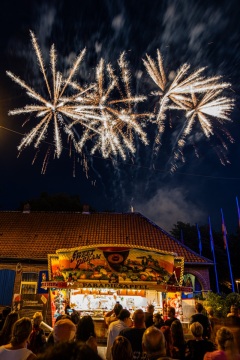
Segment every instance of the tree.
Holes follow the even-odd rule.
[[[210,307],[213,309],[214,315],[218,318],[225,318],[227,315],[228,311],[228,307],[225,300],[224,294],[217,294],[212,292],[208,292],[203,303],[204,307],[206,308]]]
[[[79,195],[71,195],[63,193],[51,194],[50,196],[47,192],[42,192],[39,198],[29,199],[28,203],[30,206],[31,211],[62,211],[81,212],[83,209],[83,204],[81,204]],[[23,202],[21,205],[21,209],[23,208],[24,204]],[[95,211],[92,209],[91,207],[91,211]]]
[[[231,286],[228,261],[227,257],[226,250],[224,250],[223,237],[221,232],[213,231],[214,246],[216,259],[219,282],[221,291],[228,293],[232,290]],[[188,246],[192,250],[199,254],[199,243],[197,230],[196,225],[191,225],[188,223],[184,223],[180,221],[173,225],[173,228],[170,232],[175,238],[181,241],[181,236],[183,236],[184,241],[184,245]],[[240,253],[240,247],[239,234],[229,234],[228,237],[228,241],[229,251],[231,255],[233,275],[234,275],[235,279],[240,279],[240,268],[237,263],[238,259],[235,255]],[[209,229],[209,225],[198,226],[201,234],[202,246],[202,256],[203,256],[211,260],[213,259],[210,242]],[[216,291],[215,285],[215,281],[214,266],[210,270],[210,279],[213,292]]]
[[[236,293],[231,293],[227,295],[223,294],[217,294],[212,292],[208,292],[205,296],[205,300],[204,300],[203,304],[205,308],[210,307],[212,307],[215,316],[219,318],[225,318],[229,312],[230,310],[231,305],[235,305],[240,308],[240,295]]]

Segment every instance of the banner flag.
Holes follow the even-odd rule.
[[[222,223],[222,231],[224,246],[225,251],[227,247],[227,232],[224,219],[223,211],[221,208]]]

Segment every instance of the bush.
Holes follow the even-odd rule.
[[[224,294],[217,294],[212,292],[208,292],[205,296],[205,300],[203,303],[203,304],[205,308],[210,307],[212,307],[214,314],[217,318],[224,318],[226,317],[228,312],[229,312],[229,308],[227,303],[226,298]]]

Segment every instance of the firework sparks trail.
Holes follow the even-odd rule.
[[[149,144],[144,129],[146,122],[153,115],[148,113],[136,113],[134,108],[136,104],[145,100],[145,96],[133,96],[130,87],[130,72],[125,57],[125,53],[121,54],[118,63],[121,75],[117,76],[111,65],[106,64],[102,58],[96,68],[96,82],[87,87],[83,87],[73,80],[85,54],[85,49],[79,54],[65,79],[61,73],[56,70],[57,56],[54,45],[51,46],[50,53],[51,83],[48,78],[40,48],[34,33],[30,32],[33,46],[47,91],[47,99],[11,72],[7,70],[7,75],[15,82],[26,90],[27,95],[39,103],[38,105],[27,105],[22,108],[9,111],[9,115],[34,114],[39,123],[27,134],[23,138],[18,148],[19,152],[34,142],[34,147],[38,148],[47,135],[50,124],[53,128],[54,136],[55,155],[59,158],[63,149],[61,131],[65,132],[77,151],[83,155],[83,147],[91,141],[91,155],[99,151],[104,158],[120,155],[125,161],[127,154],[135,154],[135,136],[139,137],[143,144]],[[233,101],[223,96],[218,97],[219,93],[231,85],[227,83],[220,83],[220,76],[206,78],[202,75],[204,68],[188,74],[191,65],[183,64],[176,74],[175,78],[169,80],[164,68],[161,53],[157,50],[157,64],[148,54],[143,62],[149,75],[160,90],[151,94],[159,96],[159,108],[155,122],[158,127],[158,134],[155,139],[155,150],[159,150],[162,135],[165,129],[166,111],[170,109],[185,110],[187,119],[177,139],[178,149],[174,154],[175,158],[183,157],[182,150],[185,144],[186,137],[192,131],[194,123],[197,117],[206,137],[214,136],[214,130],[212,118],[216,117],[220,124],[229,119],[229,113],[233,106]],[[75,129],[80,126],[82,133],[80,137]],[[70,87],[71,95],[65,94]],[[198,94],[199,101],[195,94]],[[228,133],[228,138],[232,139]]]
[[[223,96],[218,96],[223,90],[211,90],[204,95],[199,101],[194,93],[191,94],[191,99],[188,100],[181,103],[177,106],[171,108],[173,108],[187,111],[186,112],[186,116],[187,120],[184,125],[180,135],[177,142],[178,148],[174,153],[175,160],[179,160],[179,156],[183,157],[182,150],[186,143],[185,138],[191,133],[193,126],[197,119],[198,119],[200,125],[205,136],[209,138],[215,134],[216,123],[220,123],[221,126],[225,121],[231,121],[229,116],[234,106],[234,100]],[[222,126],[221,129],[231,142],[234,141],[230,134]],[[222,144],[225,149],[227,149],[226,143],[222,140]],[[173,165],[174,170],[176,165]]]
[[[56,64],[57,58],[54,45],[52,45],[50,52],[50,58],[52,81],[52,88],[47,77],[43,58],[37,40],[33,32],[30,32],[32,40],[32,44],[37,57],[38,63],[44,79],[48,94],[48,99],[44,97],[11,72],[7,70],[7,75],[16,83],[26,90],[27,95],[41,104],[39,105],[27,105],[22,108],[9,111],[10,115],[28,114],[26,113],[35,114],[36,119],[41,118],[38,123],[29,133],[25,135],[17,149],[21,151],[24,147],[28,146],[35,141],[34,145],[36,149],[45,138],[50,124],[53,124],[55,151],[57,157],[59,158],[62,151],[62,139],[60,129],[62,128],[69,138],[70,138],[78,151],[74,132],[69,126],[72,120],[81,119],[81,112],[78,110],[77,114],[73,105],[75,96],[86,96],[86,93],[92,90],[92,85],[88,89],[84,89],[79,86],[78,94],[72,95],[71,97],[63,96],[67,88],[70,84],[84,56],[86,51],[85,49],[79,54],[70,70],[67,79],[64,79],[62,74],[56,71]]]
[[[148,144],[146,134],[143,129],[144,125],[140,124],[137,118],[148,118],[150,114],[143,114],[135,113],[132,105],[143,101],[147,98],[143,96],[132,96],[130,88],[130,73],[128,69],[128,65],[124,57],[125,53],[122,53],[118,61],[118,63],[121,73],[121,78],[123,85],[123,89],[121,89],[120,80],[115,73],[110,63],[106,65],[103,59],[101,59],[96,69],[96,85],[93,91],[87,100],[89,108],[85,116],[88,126],[78,144],[79,151],[89,139],[95,142],[91,150],[92,155],[98,150],[104,158],[119,155],[125,160],[128,152],[132,154],[135,152],[134,135],[138,135],[140,139],[145,145]],[[79,102],[79,107],[76,106],[75,111],[83,111],[81,103],[81,98],[75,98],[76,102]],[[113,93],[116,92],[120,98],[115,99]],[[78,118],[71,126],[79,122]],[[108,81],[105,80],[105,71],[107,75]]]
[[[173,105],[177,105],[181,108],[185,107],[184,104],[188,104],[189,100],[189,94],[202,93],[212,91],[210,90],[223,89],[229,87],[230,83],[222,83],[217,81],[222,77],[218,76],[207,78],[201,75],[205,68],[201,68],[189,75],[188,74],[191,65],[184,63],[178,71],[174,79],[168,81],[166,73],[164,69],[162,56],[159,50],[157,50],[157,63],[148,55],[146,55],[147,59],[143,61],[149,75],[158,87],[159,87],[160,91],[151,93],[154,95],[160,96],[159,103],[159,109],[156,120],[159,132],[155,141],[158,149],[161,144],[161,138],[165,129],[166,111],[172,108],[177,108]],[[207,120],[201,117],[201,122],[203,123]],[[205,131],[206,126],[202,127]],[[191,129],[190,125],[189,129]]]

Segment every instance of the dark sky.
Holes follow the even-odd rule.
[[[234,231],[237,226],[237,214],[235,197],[240,195],[239,89],[240,69],[240,6],[237,0],[197,1],[121,0],[59,0],[55,1],[23,0],[19,1],[3,0],[1,4],[0,21],[0,103],[1,109],[0,126],[0,162],[1,166],[0,189],[0,210],[15,210],[21,202],[39,196],[41,192],[78,194],[82,202],[89,203],[99,211],[112,210],[119,212],[130,211],[131,207],[145,215],[168,231],[178,220],[191,223],[205,224],[210,214],[214,229],[220,230],[221,224],[220,208],[223,208],[227,227]],[[166,112],[166,128],[161,149],[157,155],[153,155],[153,142],[157,129],[152,123],[146,127],[150,145],[144,147],[136,138],[136,152],[134,157],[128,157],[125,162],[117,158],[113,165],[111,159],[103,159],[100,153],[88,157],[88,178],[82,169],[82,157],[73,153],[70,158],[67,142],[59,159],[53,159],[53,135],[50,128],[45,143],[40,147],[35,163],[31,165],[37,151],[32,145],[23,150],[19,158],[17,148],[25,132],[29,132],[39,121],[33,118],[23,127],[27,115],[8,116],[8,110],[34,103],[27,95],[25,91],[6,76],[6,70],[10,70],[39,92],[43,92],[44,84],[31,43],[29,29],[35,33],[47,68],[49,64],[49,51],[51,44],[55,44],[58,56],[58,70],[65,73],[75,56],[86,46],[87,53],[77,75],[85,84],[94,81],[95,68],[102,57],[116,69],[120,52],[125,51],[131,72],[131,87],[134,94],[143,94],[149,98],[136,110],[153,112],[158,99],[150,95],[151,91],[157,91],[156,87],[147,74],[142,60],[148,54],[155,58],[157,49],[162,52],[166,72],[172,76],[183,63],[190,63],[192,71],[205,66],[204,76],[222,75],[224,80],[233,84],[223,95],[235,99],[235,107],[231,115],[232,122],[226,122],[222,125],[234,137],[234,144],[223,137],[218,121],[214,123],[214,137],[206,138],[197,124],[193,128],[184,150],[185,162],[180,164],[173,174],[169,172],[173,157],[174,146],[184,120],[184,113],[171,110]],[[51,149],[46,174],[41,174],[42,164],[47,150]],[[221,163],[219,156],[229,161],[224,167]],[[227,151],[222,145],[223,139],[228,147]]]

